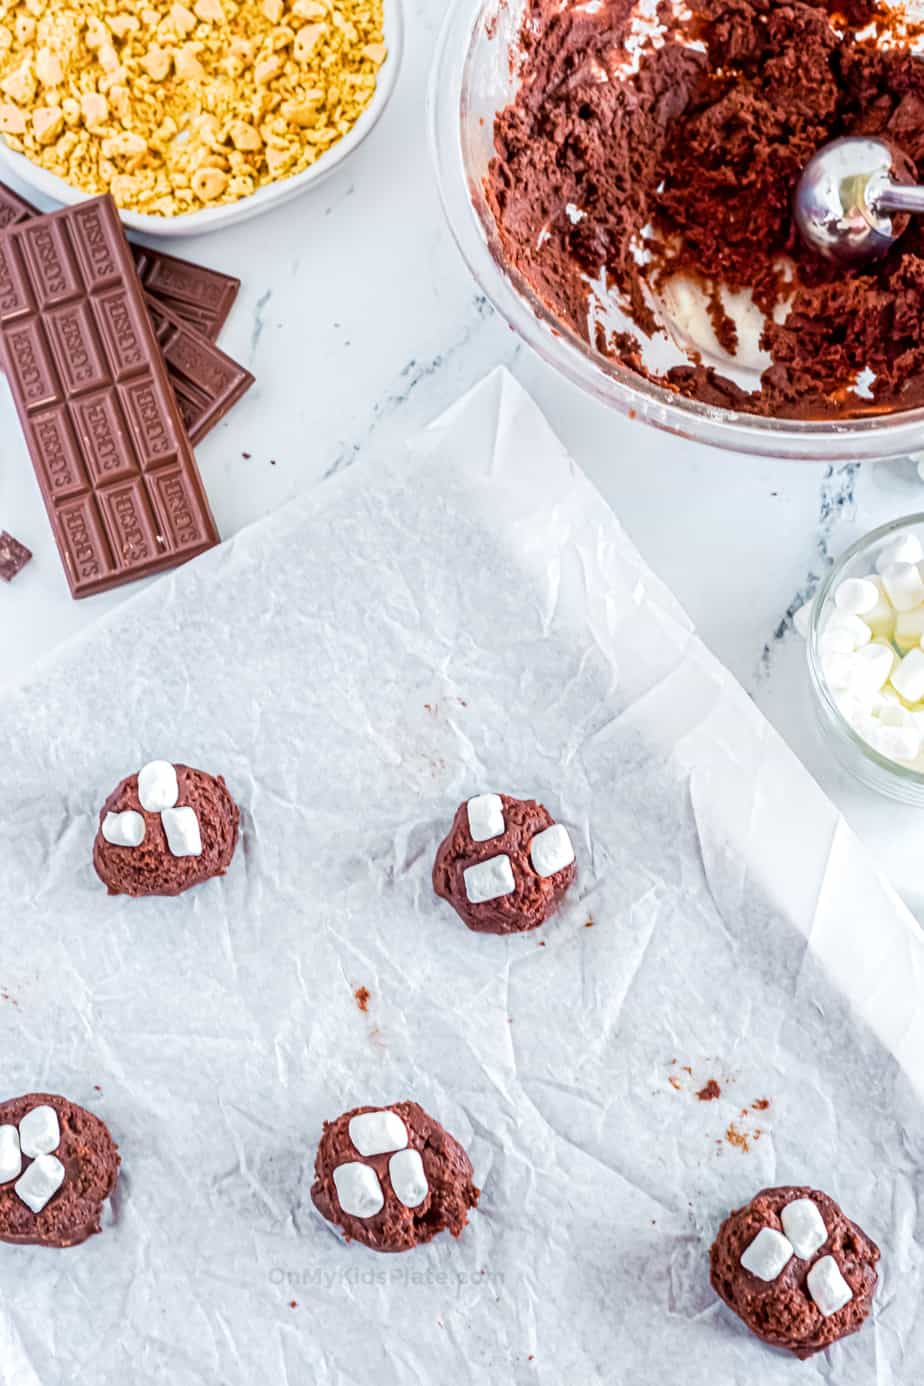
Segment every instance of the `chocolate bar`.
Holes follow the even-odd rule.
[[[0,579],[10,583],[32,558],[31,551],[19,541],[5,531],[0,531]]]
[[[130,244],[139,276],[149,294],[169,310],[212,340],[216,340],[240,289],[240,280],[228,275],[145,246]],[[39,215],[38,210],[8,186],[0,183],[0,231]]]
[[[11,226],[0,239],[0,337],[13,396],[73,596],[82,597],[173,566],[211,547],[220,540],[147,311],[141,287],[113,200],[106,196]]]
[[[164,303],[146,294],[146,305],[165,363],[172,388],[191,443],[197,445],[254,383],[254,377],[225,353],[212,341],[167,308]]]
[[[240,280],[225,274],[148,247],[130,243],[138,274],[148,294],[179,318],[192,326],[212,341],[216,340],[240,289]]]

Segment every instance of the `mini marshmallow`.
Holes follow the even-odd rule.
[[[18,1129],[13,1125],[0,1125],[0,1185],[7,1183],[19,1176],[22,1168],[21,1150]]]
[[[765,1282],[770,1282],[776,1279],[792,1258],[794,1252],[791,1243],[780,1231],[764,1226],[744,1251],[739,1259],[742,1267]]]
[[[175,767],[170,763],[163,761],[154,761],[145,765],[138,773],[138,795],[142,808],[146,811],[152,813],[174,808],[179,796],[178,782]]]
[[[837,691],[851,688],[854,672],[854,655],[836,652],[827,652],[822,654],[821,665],[826,682],[831,689]]]
[[[835,606],[839,611],[860,616],[873,610],[879,601],[880,593],[876,584],[867,578],[848,578],[840,583],[834,593]]]
[[[401,1203],[410,1208],[416,1208],[426,1199],[429,1188],[420,1153],[415,1149],[405,1149],[393,1155],[389,1161],[389,1175],[394,1193]]]
[[[910,611],[898,613],[895,620],[893,631],[894,642],[903,653],[921,645],[924,634],[924,607],[916,607]]]
[[[907,702],[915,703],[924,698],[924,651],[919,647],[909,651],[901,660],[897,667],[892,673],[890,681],[893,687]]]
[[[831,1316],[852,1300],[853,1294],[833,1256],[829,1255],[821,1258],[812,1266],[808,1273],[806,1282],[810,1294],[821,1314],[825,1317]]]
[[[823,652],[837,652],[850,653],[869,643],[872,637],[872,633],[869,627],[861,617],[842,611],[835,611],[826,624],[820,638],[820,647]]]
[[[883,757],[904,763],[914,761],[921,751],[922,741],[920,730],[916,727],[905,727],[880,725],[871,738],[871,744]]]
[[[535,871],[542,877],[548,877],[565,868],[575,861],[575,855],[569,834],[563,825],[554,824],[533,837],[530,846],[530,860]]]
[[[808,1260],[824,1245],[828,1236],[826,1225],[816,1204],[809,1198],[799,1198],[790,1203],[782,1210],[781,1217],[784,1232],[793,1247],[795,1253],[800,1259]]]
[[[924,558],[924,551],[918,538],[913,534],[898,535],[883,546],[877,557],[875,565],[877,571],[880,575],[884,574],[886,568],[897,563],[916,564]]]
[[[870,610],[863,614],[863,619],[870,628],[875,638],[890,638],[896,619],[896,613],[885,593],[883,581],[880,576],[872,576],[866,579],[875,585],[879,594],[876,605]]]
[[[113,845],[134,848],[143,842],[146,828],[143,816],[134,810],[126,810],[119,813],[108,812],[103,821],[101,830],[104,840]]]
[[[334,1168],[333,1177],[341,1209],[346,1214],[365,1219],[375,1216],[384,1207],[384,1196],[377,1175],[371,1167],[359,1162],[349,1162]]]
[[[463,873],[466,895],[470,903],[480,903],[512,894],[516,888],[511,864],[509,858],[505,853],[488,859],[465,869]]]
[[[896,658],[891,647],[878,641],[874,641],[847,657],[848,661],[845,686],[860,699],[871,703],[890,677],[896,664]],[[823,667],[828,678],[828,668],[826,662]],[[832,683],[832,687],[838,686]]]
[[[467,812],[470,835],[474,841],[485,841],[502,835],[505,831],[505,823],[502,800],[497,794],[481,794],[470,799],[467,804]]]
[[[907,611],[924,602],[924,583],[916,563],[906,562],[896,562],[883,569],[882,576],[885,592],[896,611]]]
[[[171,855],[178,857],[199,856],[203,852],[199,822],[195,810],[189,806],[162,810],[161,819]]]
[[[21,1120],[19,1126],[19,1134],[22,1153],[31,1158],[48,1154],[57,1149],[61,1139],[58,1117],[54,1108],[46,1104],[31,1109]]]
[[[65,1173],[64,1167],[54,1155],[42,1154],[31,1163],[14,1186],[15,1192],[24,1203],[36,1214],[40,1213],[64,1181]]]
[[[402,1149],[408,1144],[408,1133],[404,1122],[395,1112],[388,1110],[381,1110],[358,1114],[349,1121],[350,1140],[360,1155],[367,1157]]]

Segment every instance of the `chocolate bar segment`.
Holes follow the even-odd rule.
[[[173,391],[191,443],[195,445],[223,418],[254,382],[254,377],[207,338],[158,301],[148,296],[147,310],[163,355]]]
[[[11,582],[32,558],[31,551],[19,541],[5,531],[0,531],[0,579],[7,582]]]
[[[73,596],[82,597],[176,565],[216,544],[219,538],[147,311],[145,300],[113,201],[107,196],[13,225],[0,240],[0,334],[12,392]]]
[[[240,288],[240,280],[228,275],[145,246],[130,244],[138,274],[149,294],[177,316],[212,340],[216,340],[229,314]],[[0,183],[0,231],[40,215],[37,209],[6,185]]]
[[[211,340],[216,340],[240,289],[240,280],[219,272],[144,246],[132,244],[131,248],[139,276],[148,293],[178,318],[190,324]]]

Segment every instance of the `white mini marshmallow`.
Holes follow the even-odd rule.
[[[872,639],[872,631],[862,618],[845,611],[834,611],[825,626],[820,638],[820,647],[823,652],[836,652],[851,653],[865,645]]]
[[[792,1245],[782,1233],[769,1227],[763,1227],[739,1258],[742,1267],[765,1282],[774,1281],[789,1262],[794,1254]]]
[[[470,799],[467,804],[467,812],[470,835],[474,841],[486,841],[503,834],[505,830],[505,823],[502,800],[497,794],[481,794]]]
[[[897,536],[884,545],[876,560],[875,566],[878,573],[883,575],[886,568],[896,563],[907,563],[914,564],[920,562],[924,556],[924,551],[918,538],[912,533]]]
[[[854,655],[838,652],[829,651],[822,654],[821,661],[822,670],[829,688],[836,691],[845,690],[851,687],[854,671]]]
[[[819,1259],[809,1270],[806,1283],[812,1298],[822,1315],[829,1317],[845,1306],[853,1297],[852,1291],[843,1276],[834,1257],[829,1255]]]
[[[533,837],[530,846],[530,859],[533,867],[541,877],[549,877],[573,863],[576,858],[569,834],[563,825],[554,824]]]
[[[924,605],[907,612],[899,612],[894,620],[893,635],[894,642],[903,653],[921,645],[924,634]]]
[[[201,833],[198,819],[194,809],[189,806],[162,810],[161,818],[170,851],[174,857],[200,856],[202,851]]]
[[[0,1125],[0,1184],[5,1184],[18,1177],[22,1168],[21,1152],[18,1129],[13,1125]]]
[[[875,637],[888,639],[891,635],[896,619],[896,614],[885,592],[884,584],[881,576],[871,576],[867,580],[875,585],[879,594],[876,606],[863,614],[863,618]]]
[[[924,583],[916,563],[899,562],[890,564],[881,573],[886,594],[896,611],[908,611],[924,602]]]
[[[408,1133],[404,1121],[394,1112],[386,1109],[358,1114],[349,1121],[349,1134],[352,1143],[361,1156],[367,1157],[402,1149],[408,1144]]]
[[[924,651],[919,647],[911,650],[903,657],[898,666],[891,674],[891,684],[907,702],[915,703],[924,698]]]
[[[389,1174],[393,1191],[401,1203],[410,1208],[416,1208],[424,1201],[429,1191],[429,1187],[420,1153],[414,1149],[405,1149],[393,1155],[389,1161]]]
[[[871,738],[871,745],[884,757],[903,763],[908,763],[914,760],[921,751],[922,739],[920,730],[915,726],[907,727],[880,725]]]
[[[133,810],[126,810],[119,813],[108,812],[103,821],[101,829],[103,837],[110,844],[124,847],[135,848],[143,842],[145,834],[145,820],[141,814]]]
[[[874,641],[847,657],[846,686],[859,700],[872,702],[888,680],[896,664],[895,652],[886,644]],[[827,678],[829,673],[827,661],[823,666]]]
[[[384,1196],[377,1175],[371,1167],[359,1162],[349,1162],[334,1168],[333,1177],[339,1202],[343,1212],[362,1219],[373,1217],[381,1210],[384,1204]]]
[[[61,1139],[58,1117],[54,1108],[47,1104],[34,1107],[24,1116],[19,1125],[19,1134],[22,1153],[31,1158],[51,1153],[58,1148]]]
[[[809,1198],[799,1198],[790,1203],[782,1210],[781,1217],[784,1232],[798,1257],[806,1260],[811,1258],[824,1244],[828,1236],[826,1225],[816,1204]]]
[[[836,589],[834,595],[835,605],[839,611],[860,616],[872,611],[878,603],[880,594],[878,586],[868,578],[848,578],[841,582]]]
[[[516,887],[511,864],[508,856],[503,854],[488,859],[465,869],[463,874],[467,899],[472,903],[480,903],[512,894]]]
[[[65,1175],[64,1167],[54,1155],[42,1154],[31,1163],[14,1186],[15,1192],[24,1203],[37,1215],[41,1211],[63,1183]]]
[[[176,805],[179,794],[178,783],[175,767],[170,763],[163,761],[154,761],[145,765],[138,773],[138,795],[142,808],[148,812],[160,812],[166,809],[171,809]]]

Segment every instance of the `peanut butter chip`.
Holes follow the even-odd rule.
[[[52,143],[62,131],[64,122],[63,115],[59,108],[45,107],[36,107],[32,113],[32,126],[35,137],[41,145]]]
[[[194,13],[199,20],[205,23],[221,23],[224,19],[224,12],[220,0],[196,0],[194,7]]]
[[[0,104],[0,132],[7,134],[19,135],[25,132],[27,124],[26,114],[15,104]]]
[[[191,182],[194,193],[204,202],[211,202],[220,197],[227,187],[227,175],[222,171],[211,167],[198,169],[193,175]]]
[[[89,194],[111,191],[119,206],[166,217],[247,196],[263,185],[305,170],[347,133],[374,97],[378,70],[387,55],[383,32],[383,0],[118,0],[0,0],[0,133],[15,150]]]

